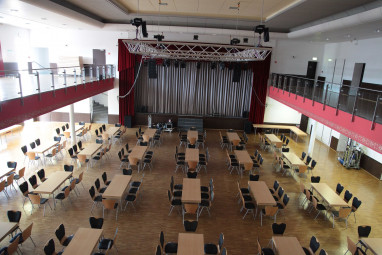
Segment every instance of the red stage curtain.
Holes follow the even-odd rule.
[[[249,119],[252,123],[257,124],[262,124],[264,120],[265,105],[267,90],[267,84],[269,76],[271,59],[271,54],[269,54],[267,58],[263,61],[256,61],[252,62],[253,80],[253,86],[251,98],[251,102],[249,115]],[[255,94],[256,91],[256,96]]]
[[[118,39],[118,60],[119,82],[119,95],[122,96],[126,95],[129,90],[130,90],[134,83],[135,75],[135,70],[136,56],[128,51],[127,47],[123,44],[122,39]],[[134,116],[134,88],[129,95],[124,98],[119,98],[119,122],[124,126],[124,118],[126,115],[130,116]]]

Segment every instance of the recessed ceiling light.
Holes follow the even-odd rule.
[[[63,24],[61,25],[66,26],[68,24]]]
[[[19,10],[15,9],[10,9],[11,12],[17,12]]]
[[[346,37],[349,38],[352,36],[349,34],[347,34]]]
[[[313,62],[314,61],[317,61],[318,58],[316,57],[312,57]]]
[[[332,62],[332,59],[329,58],[328,61],[331,62]]]
[[[327,38],[326,37],[326,41],[329,41],[331,39]]]
[[[375,32],[380,33],[382,31],[380,29],[376,29]]]
[[[28,25],[31,23],[26,22],[28,23],[24,23]]]
[[[40,18],[43,20],[47,20],[47,18]]]

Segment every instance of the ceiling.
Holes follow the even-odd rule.
[[[138,0],[0,0],[0,22],[24,27],[39,26],[82,29],[94,29],[105,28],[111,25],[131,23],[132,18],[142,17],[149,25],[158,26],[187,27],[224,29],[252,31],[255,26],[260,24],[262,14],[266,25],[274,33],[288,33],[305,30],[316,25],[334,21],[371,10],[382,7],[382,0],[248,0],[240,1],[240,6],[236,0],[141,0],[138,7]],[[305,36],[300,36],[300,39],[314,41],[337,41],[342,41],[382,36],[382,33],[375,33],[376,29],[382,30],[382,13],[381,18],[366,22],[361,22],[345,29],[339,28],[328,31],[317,31]]]

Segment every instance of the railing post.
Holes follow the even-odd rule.
[[[85,77],[85,69],[83,66],[81,73],[82,82],[84,85],[85,88],[85,82],[86,84]]]
[[[93,81],[93,70],[92,65],[89,70],[90,80],[92,83]]]
[[[315,100],[315,94],[316,88],[318,85],[318,83],[316,82],[313,87],[312,100],[312,106],[314,106]]]
[[[64,84],[63,84],[65,87],[65,93],[67,96],[67,84],[66,75],[66,71],[65,68],[63,72],[64,78]]]
[[[291,77],[289,80],[289,87],[288,92],[289,90],[289,95],[288,95],[290,98],[292,83],[293,85],[293,79],[295,79]]]
[[[115,66],[111,65],[111,70],[110,68],[111,72],[111,78],[112,78],[116,77],[114,75],[114,67]]]
[[[53,70],[52,68],[50,75],[51,73],[52,82],[52,86],[51,86],[53,90],[53,95],[55,98],[55,89],[54,74]]]
[[[327,84],[325,92],[324,100],[323,105],[323,110],[325,110],[327,97],[329,85]]]
[[[287,81],[288,83],[288,77],[285,76],[284,78],[283,87],[283,94],[284,94],[286,87]]]
[[[305,80],[304,83],[303,98],[303,102],[305,102],[305,97],[307,84],[310,82]]]
[[[20,92],[17,94],[20,94],[21,105],[24,105],[23,95],[22,88],[21,76],[20,73],[17,73],[17,76],[16,76],[19,80],[19,86]]]
[[[106,71],[105,66],[102,66],[102,78],[105,79],[106,79]]]
[[[351,121],[354,122],[354,119],[355,113],[358,109],[356,108],[359,95],[360,97],[361,95],[361,91],[360,93],[359,88],[356,93],[356,94],[353,107]]]
[[[39,73],[37,70],[35,75],[37,78],[37,84],[38,88],[36,90],[38,91],[39,97],[39,101],[41,101],[41,93],[40,84]]]
[[[96,80],[99,81],[99,66],[96,66]]]
[[[75,89],[77,92],[77,82],[76,77],[77,79],[76,74],[76,69],[75,67],[73,71],[74,75],[74,81]]]
[[[369,129],[374,130],[375,126],[376,119],[377,117],[377,113],[378,107],[380,103],[381,100],[382,102],[382,98],[380,94],[379,93],[376,101],[376,105],[374,111],[374,115],[373,113],[371,128]]]
[[[343,84],[341,84],[339,92],[338,99],[336,107],[336,117],[338,115],[340,102],[341,94],[342,91],[343,93],[342,85]]]
[[[297,79],[296,86],[295,96],[295,100],[297,100],[297,96],[299,91],[299,83],[301,83],[301,79]]]

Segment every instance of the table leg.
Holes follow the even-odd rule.
[[[258,204],[256,207],[256,211],[254,219],[255,220],[257,216],[258,210]]]

